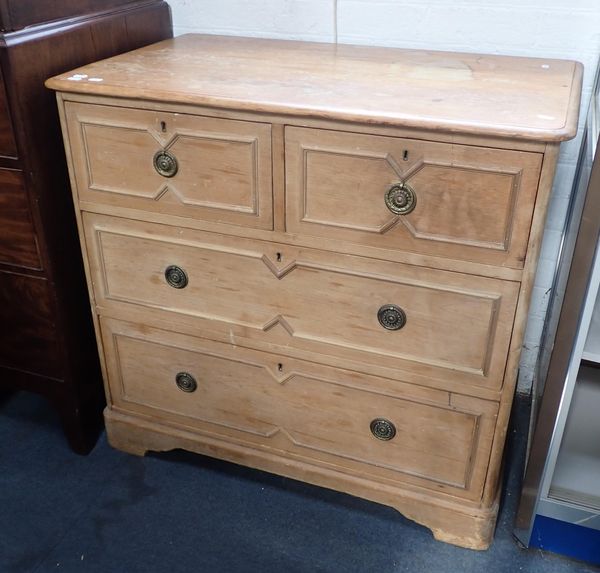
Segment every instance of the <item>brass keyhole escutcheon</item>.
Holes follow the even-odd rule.
[[[389,330],[399,330],[404,327],[407,321],[406,314],[403,309],[396,305],[388,304],[389,305],[384,305],[378,310],[377,317],[380,325]]]
[[[153,162],[155,170],[162,176],[165,177],[170,178],[176,175],[178,171],[178,163],[176,157],[168,151],[162,150],[154,154]]]
[[[412,212],[416,206],[417,198],[414,190],[407,183],[395,183],[386,192],[384,197],[386,206],[392,213],[399,215],[406,215]]]
[[[384,441],[388,441],[394,438],[396,434],[396,429],[393,423],[386,419],[382,418],[378,418],[371,421],[370,427],[372,434],[378,439]]]
[[[180,372],[175,376],[176,385],[181,391],[189,393],[194,392],[197,388],[197,383],[194,377],[190,374],[186,372]]]
[[[186,287],[188,283],[188,278],[186,272],[182,268],[175,265],[171,265],[164,271],[165,279],[168,285],[174,288],[178,289],[182,289]]]

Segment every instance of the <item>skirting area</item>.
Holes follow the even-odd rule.
[[[191,572],[330,573],[402,572],[417,573],[434,571],[559,573],[597,571],[591,567],[537,550],[526,551],[518,547],[511,534],[525,447],[527,404],[520,400],[512,421],[507,463],[508,485],[504,494],[494,543],[487,552],[470,551],[434,541],[429,531],[404,518],[393,509],[331,491],[189,453],[178,451],[139,458],[115,451],[107,445],[104,434],[90,456],[82,457],[70,452],[52,409],[38,396],[20,393],[0,398],[0,573],[84,572],[115,573]]]

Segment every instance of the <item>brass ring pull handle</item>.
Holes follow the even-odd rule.
[[[172,154],[164,150],[160,150],[154,155],[153,162],[155,170],[162,176],[165,177],[170,178],[176,175],[178,171],[178,163],[176,157]]]
[[[386,192],[384,197],[387,208],[393,213],[399,215],[406,215],[412,212],[416,206],[417,199],[415,191],[407,183],[395,183]]]
[[[194,377],[190,374],[186,372],[180,372],[175,376],[176,385],[181,391],[189,393],[194,392],[197,388],[197,383]]]
[[[370,425],[370,429],[373,435],[378,439],[384,441],[388,441],[394,438],[396,434],[396,429],[393,423],[387,419],[381,418],[377,418],[372,421]]]
[[[186,272],[181,268],[175,265],[171,265],[164,271],[165,279],[168,285],[174,288],[178,289],[182,289],[186,287],[188,283],[188,278]]]
[[[396,305],[390,304],[382,306],[378,311],[377,316],[379,322],[385,329],[392,330],[399,330],[404,327],[407,321],[406,314],[403,309]]]

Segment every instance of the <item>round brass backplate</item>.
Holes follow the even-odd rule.
[[[178,171],[178,163],[175,156],[167,151],[161,150],[154,155],[153,162],[155,170],[164,177],[170,178],[176,175]]]
[[[403,309],[396,305],[392,304],[382,305],[378,311],[377,316],[379,323],[385,328],[389,330],[398,330],[404,327],[407,321],[406,314]]]
[[[386,419],[382,418],[378,418],[371,421],[370,427],[372,434],[378,439],[384,441],[388,441],[394,438],[396,434],[396,429],[393,423]]]
[[[186,372],[179,372],[176,376],[175,380],[178,388],[183,391],[189,393],[194,392],[197,388],[197,383],[194,377],[190,374]]]
[[[416,206],[417,198],[414,190],[407,183],[395,183],[386,192],[384,197],[387,208],[393,213],[399,215],[406,215],[412,212]]]
[[[164,274],[166,282],[172,287],[178,289],[182,289],[186,287],[188,283],[188,278],[186,272],[182,268],[175,265],[171,265],[166,269]]]

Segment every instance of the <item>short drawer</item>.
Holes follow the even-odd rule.
[[[22,172],[16,170],[0,169],[0,262],[30,268],[40,269],[41,264],[37,241],[25,188],[25,184]]]
[[[273,224],[271,162],[271,129],[269,124],[221,119],[168,112],[139,110],[68,102],[65,107],[75,176],[79,200],[184,217],[272,230]]]
[[[285,127],[286,188],[287,231],[389,250],[402,250],[475,262],[523,268],[542,160],[542,154],[389,137],[304,128]]]
[[[481,495],[490,450],[497,407],[495,403],[412,386],[239,347],[200,338],[186,336],[110,319],[102,319],[101,324],[105,356],[107,361],[111,406],[120,410],[151,416],[154,421],[193,428],[201,433],[275,452],[382,482],[404,481],[465,497],[476,498]]]
[[[4,80],[0,72],[0,156],[10,157],[13,158],[17,157],[17,151],[15,139],[6,93]]]
[[[517,283],[331,253],[312,249],[298,249],[285,245],[127,220],[86,213],[84,217],[89,255],[94,276],[96,303],[106,311],[119,312],[123,306],[132,304],[171,313],[171,321],[192,324],[200,319],[227,333],[233,328],[247,336],[262,341],[368,363],[403,369],[411,373],[498,388],[502,382],[519,287]]]
[[[55,324],[55,316],[52,305],[50,288],[46,279],[5,272],[0,272],[0,346],[0,365],[11,368],[30,372],[53,378],[62,378],[64,374],[62,367],[58,335]]]

